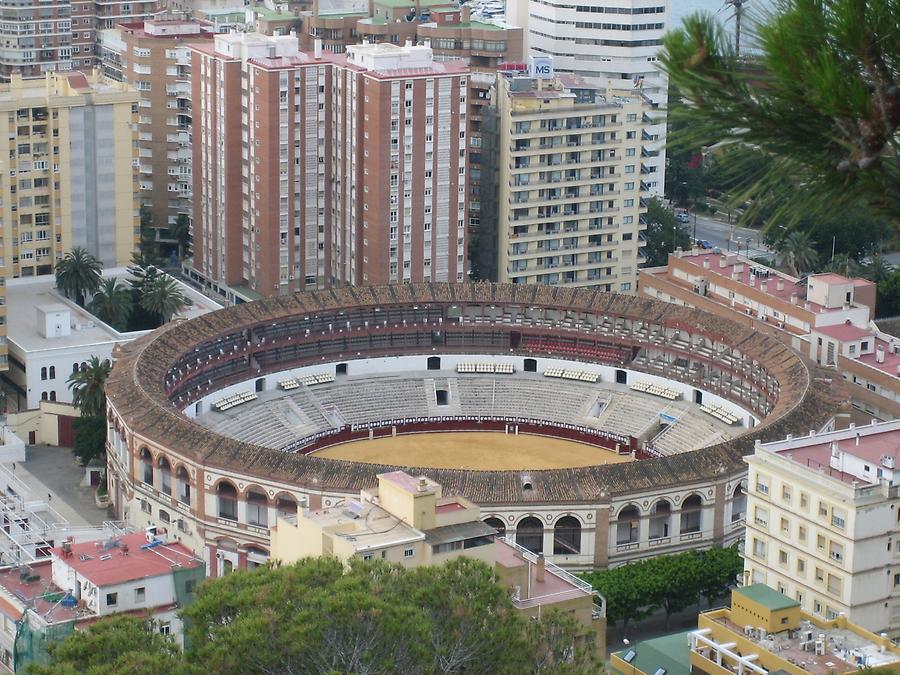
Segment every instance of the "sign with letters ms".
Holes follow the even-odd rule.
[[[553,77],[554,73],[553,61],[552,57],[538,57],[532,56],[529,60],[529,74],[534,78],[549,79]]]

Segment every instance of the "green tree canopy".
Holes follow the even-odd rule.
[[[84,306],[86,295],[94,293],[100,287],[102,267],[100,262],[84,248],[75,247],[64,256],[56,265],[55,274],[57,288],[67,297],[75,300],[78,305]]]
[[[191,255],[191,243],[190,220],[188,214],[179,214],[174,224],[169,227],[169,233],[178,242],[178,259],[181,260]]]
[[[819,257],[815,247],[815,243],[807,232],[799,230],[790,232],[776,244],[779,263],[788,269],[792,275],[797,276],[814,271],[818,265]]]
[[[80,411],[83,416],[92,417],[105,417],[105,384],[111,370],[111,362],[107,359],[101,360],[96,356],[92,356],[85,366],[70,375],[67,381],[68,388],[73,392],[73,403]]]
[[[122,331],[127,329],[128,320],[133,308],[133,302],[130,289],[118,283],[118,279],[112,278],[102,279],[98,290],[94,294],[89,306],[90,311],[103,321],[117,330]]]
[[[683,29],[667,34],[660,60],[673,85],[690,104],[671,111],[674,125],[684,115],[690,130],[680,138],[687,148],[718,147],[728,152],[731,175],[740,177],[734,196],[736,203],[754,200],[748,216],[767,203],[775,205],[776,222],[795,223],[799,218],[827,214],[832,208],[861,202],[886,215],[895,225],[900,218],[900,76],[900,4],[897,0],[779,0],[774,9],[760,15],[747,31],[751,48],[738,56],[731,37],[711,14],[696,14],[685,20]],[[759,155],[770,158],[772,162],[759,162]]]
[[[142,307],[149,312],[158,315],[163,323],[169,321],[173,315],[189,304],[186,298],[173,278],[167,275],[159,275],[143,285],[140,301]]]
[[[123,615],[118,615],[95,623],[82,632],[77,632],[62,642],[50,646],[50,662],[45,665],[31,665],[27,672],[31,675],[154,675],[177,672],[181,664],[181,655],[178,646],[166,636],[160,634],[147,619]]]
[[[84,416],[75,419],[73,423],[74,437],[73,453],[83,466],[87,466],[91,461],[105,456],[106,424],[105,416]]]
[[[86,633],[76,633],[52,651],[51,663],[34,673],[148,673],[155,667],[157,673],[276,673],[280,675],[349,673],[433,675],[455,673],[559,673],[563,675],[587,675],[602,672],[602,666],[574,640],[583,628],[571,616],[551,612],[537,621],[526,620],[514,609],[508,590],[498,585],[492,569],[478,560],[461,557],[440,566],[409,569],[384,563],[353,560],[347,567],[334,558],[310,558],[289,566],[268,566],[204,582],[199,588],[195,602],[181,612],[186,621],[187,652],[180,658],[162,636],[148,636],[137,619],[102,621]]]
[[[648,201],[648,210],[644,217],[648,224],[645,232],[646,242],[644,251],[647,259],[646,266],[651,267],[666,265],[668,260],[668,254],[680,247],[687,250],[692,244],[688,230],[678,223],[673,213],[663,205],[659,199],[655,198]]]

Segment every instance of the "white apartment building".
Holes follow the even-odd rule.
[[[577,4],[567,0],[518,0],[507,4],[507,17],[511,24],[525,27],[525,54],[553,56],[557,71],[599,78],[605,86],[640,90],[655,104],[662,108],[667,105],[668,79],[658,68],[658,54],[662,44],[662,39],[670,24],[671,0],[579,0]],[[646,162],[653,172],[646,180],[652,193],[662,195],[665,181],[665,154],[666,118],[663,112],[656,110],[649,114],[655,123],[645,130],[653,152],[657,154]]]
[[[645,226],[642,195],[647,193],[643,134],[645,113],[650,104],[639,93],[610,91],[600,83],[567,73],[541,78],[520,72],[504,71],[493,91],[485,125],[486,155],[492,176],[484,181],[483,205],[484,247],[496,244],[495,269],[490,270],[491,277],[503,282],[597,287],[604,291],[633,292],[636,288]],[[550,60],[533,58],[533,64]]]
[[[900,420],[857,427],[758,445],[754,454],[745,458],[749,466],[745,562],[745,576],[750,583],[765,583],[799,602],[803,610],[830,620],[843,613],[852,621],[873,632],[886,632],[893,638],[900,636],[900,486],[900,465]]]

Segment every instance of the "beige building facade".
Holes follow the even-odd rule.
[[[545,78],[517,70],[505,70],[492,93],[490,132],[484,155],[490,163],[491,180],[483,180],[482,239],[490,277],[503,282],[596,287],[604,291],[635,292],[645,226],[642,196],[645,192],[642,138],[645,114],[650,104],[638,93],[619,94],[575,75],[555,75],[551,75]]]
[[[842,615],[869,630],[888,633],[892,638],[900,637],[900,527],[897,513],[900,506],[897,463],[900,437],[900,422],[885,422],[758,445],[754,454],[745,458],[749,466],[745,554],[745,575],[751,583],[766,583],[798,602],[803,610],[829,621]]]
[[[82,247],[99,259],[105,268],[127,265],[138,242],[138,208],[136,200],[136,152],[134,124],[139,95],[125,85],[105,80],[97,70],[87,74],[76,72],[47,74],[44,78],[24,80],[15,74],[9,84],[0,86],[0,111],[6,116],[7,132],[0,141],[3,171],[0,193],[8,217],[4,219],[5,263],[7,277],[27,277],[53,273],[57,260],[74,247]]]

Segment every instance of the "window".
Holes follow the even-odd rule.
[[[161,623],[159,627],[159,633],[165,635],[169,635],[171,632],[171,628],[170,623]]]
[[[43,366],[40,370],[40,378],[42,381],[47,379],[47,368]]]
[[[818,505],[818,513],[819,517],[827,518],[828,514],[828,508],[826,504],[820,501]]]
[[[805,569],[806,561],[802,558],[798,558],[796,566],[798,575],[805,575]]]
[[[782,500],[786,502],[790,503],[792,498],[792,494],[791,487],[786,484],[782,484]]]
[[[788,535],[790,530],[790,521],[786,518],[780,518],[780,528],[783,534]]]
[[[824,583],[825,578],[825,574],[823,568],[815,567],[815,579],[817,583]]]
[[[49,369],[49,379],[55,379],[56,376],[55,371],[55,366],[50,366]]]
[[[836,596],[840,596],[841,592],[842,586],[841,578],[832,574],[828,574],[828,580],[827,589],[829,593]]]
[[[406,559],[413,558],[414,556],[414,549],[412,548],[406,548],[404,551],[404,558]]]
[[[756,480],[756,489],[758,493],[765,495],[769,495],[769,484],[768,477],[758,474]]]
[[[846,514],[838,509],[833,509],[832,512],[831,522],[834,527],[841,529],[845,529],[845,516]]]
[[[756,507],[754,514],[754,520],[755,524],[762,528],[768,528],[768,523],[769,515],[768,510],[760,507]]]
[[[820,551],[824,551],[825,549],[826,543],[826,539],[824,535],[817,535],[817,547]]]
[[[801,492],[800,495],[800,507],[805,511],[809,511],[809,498],[808,494]]]
[[[365,553],[367,554],[363,554],[363,560],[365,561],[369,561],[373,560],[373,554],[371,553]]]
[[[145,587],[139,587],[134,590],[135,598],[136,603],[144,602],[146,597],[146,592]]]
[[[798,529],[798,538],[801,543],[805,544],[807,540],[807,528],[801,525]]]
[[[788,564],[789,559],[788,558],[788,553],[783,550],[779,550],[779,564],[786,567]]]
[[[843,560],[843,546],[840,544],[835,542],[831,542],[829,549],[829,557],[836,562],[841,563]]]
[[[753,543],[753,553],[754,557],[761,558],[766,558],[766,550],[764,541],[754,538]]]
[[[106,607],[113,607],[117,605],[117,592],[106,593]]]

